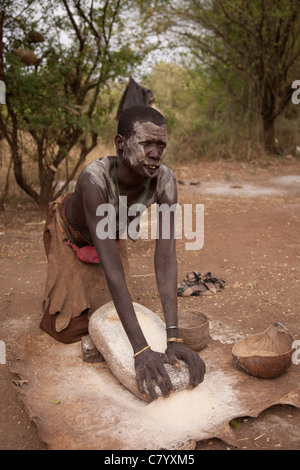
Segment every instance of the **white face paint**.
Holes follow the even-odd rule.
[[[136,122],[134,125],[134,134],[125,142],[123,154],[123,160],[133,171],[146,177],[154,178],[157,174],[161,163],[164,157],[167,143],[167,132],[166,125],[158,126],[150,122],[142,123]]]

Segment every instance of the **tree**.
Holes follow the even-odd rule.
[[[140,63],[150,48],[145,47],[142,38],[143,30],[130,24],[130,15],[138,6],[142,12],[145,2],[150,8],[150,2],[121,0],[47,0],[40,2],[33,0],[4,0],[0,27],[0,79],[6,83],[6,106],[1,106],[0,129],[8,143],[11,153],[15,178],[19,186],[44,209],[50,201],[61,195],[91,150],[97,145],[97,140],[109,112],[110,102],[104,105],[100,98],[108,89],[109,83],[121,76],[128,76],[136,64]],[[71,153],[76,149],[77,156],[63,186],[58,189],[56,174],[62,162],[69,162]],[[28,159],[37,166],[38,182],[35,174],[28,174],[26,163]]]
[[[169,14],[175,19],[173,29],[183,40],[182,44],[186,45],[197,60],[215,70],[225,83],[232,95],[249,104],[249,97],[244,100],[237,90],[230,87],[230,82],[226,79],[233,71],[245,81],[249,83],[248,94],[252,93],[251,108],[261,116],[263,128],[265,150],[271,154],[275,153],[275,141],[274,124],[276,119],[283,111],[291,99],[292,90],[291,85],[295,77],[295,71],[300,72],[299,66],[300,48],[300,12],[298,0],[224,0],[186,0],[173,2],[169,9]]]

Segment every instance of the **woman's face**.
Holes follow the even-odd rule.
[[[167,142],[167,132],[166,125],[158,126],[150,122],[145,122],[141,123],[137,122],[134,125],[134,132],[130,138],[122,140],[123,144],[123,148],[122,161],[136,173],[144,177],[153,178],[158,175],[159,168],[164,158]]]

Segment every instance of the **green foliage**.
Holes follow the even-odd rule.
[[[247,106],[247,100],[243,101],[238,100],[228,92],[228,88],[214,69],[209,69],[203,65],[197,64],[188,68],[170,63],[159,63],[146,79],[144,84],[153,91],[155,98],[155,103],[167,118],[169,137],[167,158],[171,161],[187,162],[204,158],[221,158],[232,159],[257,160],[265,155],[262,140],[262,130],[256,112]],[[297,138],[300,119],[300,107],[290,104],[278,120],[276,136],[278,143],[278,148],[281,153],[294,153],[298,143]],[[233,71],[228,78],[230,85],[235,87],[247,96],[248,91],[247,84]]]
[[[183,161],[214,156],[250,158],[261,149],[261,144],[274,151],[275,135],[279,142],[275,151],[290,153],[298,144],[299,109],[291,103],[291,81],[300,78],[300,12],[298,0],[216,0],[212,1],[200,0],[53,0],[3,0],[0,15],[0,79],[6,82],[7,106],[1,106],[0,130],[10,146],[15,177],[20,187],[42,207],[60,194],[55,189],[55,180],[62,165],[66,168],[66,187],[91,150],[96,146],[99,137],[112,139],[115,127],[115,114],[125,83],[138,65],[145,75],[142,65],[149,52],[159,49],[166,43],[170,54],[173,47],[181,52],[181,59],[176,63],[159,63],[141,82],[155,93],[156,103],[167,118],[170,137],[168,148],[168,157]],[[272,128],[276,119],[276,135]]]
[[[0,79],[5,80],[7,95],[7,114],[1,109],[0,127],[10,146],[13,157],[15,177],[19,185],[42,206],[58,195],[54,190],[55,173],[63,161],[70,156],[75,147],[79,156],[69,175],[69,180],[73,177],[77,169],[97,143],[98,136],[112,108],[112,101],[100,99],[107,92],[109,85],[119,77],[128,77],[134,67],[141,62],[149,48],[144,47],[143,39],[145,27],[135,27],[130,35],[128,28],[130,22],[129,13],[135,11],[135,1],[99,0],[83,2],[72,0],[47,0],[41,3],[35,0],[5,0],[5,13],[3,25],[1,29],[2,35]],[[39,174],[39,191],[34,187],[34,183],[24,168],[28,154],[36,162]],[[21,141],[21,132],[28,137]]]
[[[203,69],[199,67],[188,70],[175,64],[160,63],[147,78],[146,85],[153,90],[156,104],[165,116],[168,124],[169,137],[168,150],[169,158],[179,161],[194,160],[212,155],[222,143],[228,145],[228,140],[225,134],[224,116],[226,115],[226,98],[219,95],[220,88],[217,88],[217,81],[212,85],[210,75]]]
[[[221,81],[224,89],[232,98],[231,103],[258,115],[262,120],[266,150],[273,153],[275,149],[274,121],[285,109],[291,98],[291,84],[299,70],[300,44],[300,17],[299,2],[295,0],[280,0],[275,2],[271,0],[217,0],[210,2],[198,0],[175,1],[175,6],[171,7],[169,13],[173,18],[173,26],[174,32],[195,58],[195,62],[201,66],[206,65],[213,85]]]

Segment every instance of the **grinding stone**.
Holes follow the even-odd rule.
[[[125,332],[118,315],[113,302],[111,301],[101,307],[93,313],[89,321],[89,334],[93,342],[104,358],[114,376],[130,391],[136,396],[147,402],[151,401],[151,396],[144,397],[139,391],[137,386],[132,347]],[[133,303],[134,309],[140,325],[146,339],[152,350],[160,352],[165,352],[166,346],[166,338],[165,325],[158,315],[145,307],[137,303]],[[189,373],[187,365],[182,361],[178,361],[181,367],[181,371],[179,371],[169,364],[165,364],[165,368],[172,382],[174,391],[184,389],[188,387],[189,379]],[[161,390],[155,385],[156,394],[161,396]]]

